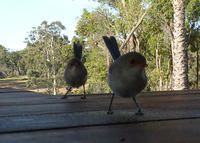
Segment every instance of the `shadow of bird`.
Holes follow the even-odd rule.
[[[73,88],[80,88],[78,87],[83,86],[84,91],[84,95],[80,98],[82,99],[86,99],[85,86],[85,84],[87,80],[87,70],[84,65],[81,61],[82,55],[82,46],[79,42],[75,43],[74,41],[73,45],[74,51],[74,58],[71,59],[66,66],[64,73],[64,79],[69,87],[69,88],[66,93],[61,99],[65,99],[67,97],[68,91],[69,93],[72,89]]]
[[[137,115],[143,115],[143,114],[139,105],[136,100],[136,95],[142,91],[145,87],[147,83],[147,79],[145,71],[145,67],[147,66],[145,57],[139,53],[137,52],[130,52],[121,56],[119,50],[115,37],[111,36],[110,38],[106,36],[103,36],[103,39],[111,55],[114,60],[114,62],[110,65],[108,75],[108,84],[113,92],[113,93],[109,106],[107,114],[111,114],[113,113],[111,109],[112,103],[115,95],[117,95],[123,97],[132,97],[133,100],[138,108]]]

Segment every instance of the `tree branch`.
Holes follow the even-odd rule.
[[[144,18],[144,17],[148,11],[150,8],[151,10],[151,6],[149,9],[145,11],[141,18],[139,20],[137,24],[135,25],[137,26],[133,26],[131,31],[129,35],[123,43],[121,47],[119,48],[122,49],[126,46],[126,45],[130,39],[130,38],[133,34],[134,32],[142,22]]]

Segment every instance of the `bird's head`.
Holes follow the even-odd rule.
[[[131,52],[127,54],[127,64],[131,67],[138,68],[142,68],[143,69],[148,66],[146,62],[146,60],[144,56],[139,53],[135,52]]]
[[[70,68],[74,67],[78,67],[81,66],[81,63],[79,59],[74,58],[70,60],[68,64]]]
[[[144,68],[148,66],[147,65],[145,57],[141,54],[137,52],[131,52],[129,53],[128,53],[124,55],[122,55],[118,60],[117,58],[116,63],[120,64],[119,65],[119,69],[121,66],[121,68],[125,68],[127,70],[136,69],[141,70],[146,69]]]

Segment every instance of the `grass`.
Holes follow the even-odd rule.
[[[5,80],[3,81],[10,80],[28,80],[27,76],[17,76],[19,77],[14,77],[4,78],[0,79],[1,80]]]

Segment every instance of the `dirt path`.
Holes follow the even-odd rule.
[[[25,77],[19,77],[21,78],[8,79],[4,80],[6,79],[0,79],[0,88],[10,88],[15,89],[19,90],[18,89],[22,90],[26,90],[36,92],[43,92],[43,93],[47,91],[47,88],[27,88],[26,86],[27,78]],[[60,88],[59,90],[59,94],[60,93],[62,94],[66,92],[66,89],[64,88]]]
[[[7,79],[3,79],[1,80],[0,78],[0,88],[9,88],[13,89],[26,90],[36,92],[43,92],[46,90],[42,89],[44,90],[40,89],[36,89],[28,88],[26,86],[27,78],[25,77],[23,78],[22,76],[21,78]]]
[[[23,89],[27,90],[26,83],[27,80],[17,79],[11,79],[7,80],[0,80],[0,88],[12,88],[19,89]]]

